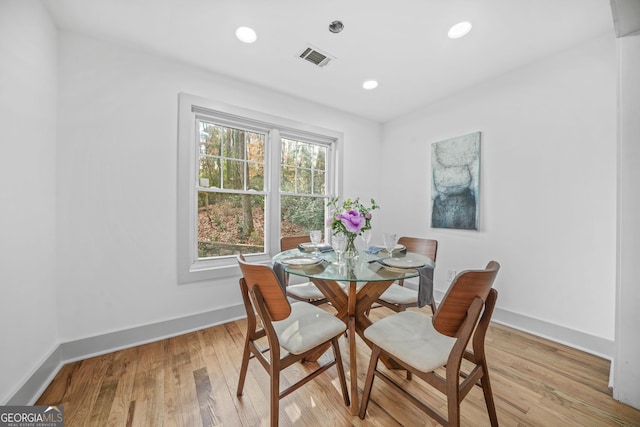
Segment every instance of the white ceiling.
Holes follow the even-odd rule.
[[[393,1],[365,0],[43,0],[59,28],[130,46],[187,62],[236,78],[382,122],[395,118],[460,90],[608,32],[614,37],[611,8],[609,0],[399,0]],[[298,58],[299,54],[308,43],[336,57],[324,69]],[[471,21],[474,27],[468,36],[455,40],[447,39],[449,26],[464,20]],[[238,26],[250,26],[256,30],[259,39],[253,44],[240,43],[233,34]],[[346,28],[339,34],[329,33],[328,26],[333,20],[341,20]],[[378,79],[379,88],[366,92],[361,86],[365,79]]]

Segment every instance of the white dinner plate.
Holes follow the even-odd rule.
[[[380,260],[383,264],[391,267],[402,268],[419,268],[425,265],[424,261],[422,261],[409,257],[403,257],[401,258],[384,258]]]
[[[312,252],[316,250],[316,249],[321,252],[325,252],[333,250],[331,246],[325,243],[316,244],[310,243],[302,243],[297,247],[301,250],[307,252]]]
[[[321,258],[301,257],[290,257],[286,258],[279,260],[282,264],[293,266],[310,266],[319,264],[323,261]]]
[[[400,244],[396,244],[392,251],[392,252],[396,252],[405,250],[406,248],[405,246]],[[387,252],[386,248],[384,246],[376,245],[375,247],[380,249],[382,251]]]

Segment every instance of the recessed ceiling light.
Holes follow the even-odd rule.
[[[248,27],[239,27],[236,31],[235,33],[237,38],[241,41],[245,43],[252,43],[256,41],[257,37],[256,32],[252,29]]]
[[[448,33],[448,37],[454,39],[462,37],[469,33],[473,25],[469,22],[464,21],[457,24],[451,27]]]
[[[375,80],[367,80],[369,81],[365,81],[362,86],[365,89],[370,90],[375,88],[378,86],[378,82]]]

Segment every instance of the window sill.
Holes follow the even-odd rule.
[[[214,280],[232,277],[240,277],[241,273],[237,261],[236,257],[229,257],[225,260],[205,261],[199,261],[194,263],[187,269],[180,269],[178,272],[178,284],[183,285],[198,282]],[[257,254],[255,255],[248,255],[247,258],[254,263],[271,264],[271,256],[268,254]]]

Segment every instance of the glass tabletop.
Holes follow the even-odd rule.
[[[371,254],[360,250],[357,258],[352,260],[344,260],[342,265],[336,265],[336,256],[334,252],[323,252],[315,257],[311,254],[303,252],[298,249],[293,249],[279,253],[272,258],[273,263],[282,263],[285,271],[295,275],[326,280],[364,282],[396,280],[416,277],[420,274],[416,268],[426,266],[433,268],[434,264],[432,260],[425,256],[411,252],[394,254],[390,260],[386,254]]]

